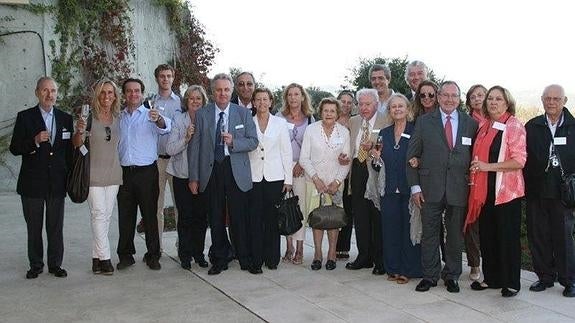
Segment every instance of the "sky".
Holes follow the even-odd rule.
[[[568,95],[575,92],[574,24],[575,8],[568,0],[524,1],[491,0],[473,1],[436,0],[432,1],[388,1],[366,0],[343,1],[299,0],[280,1],[274,0],[248,0],[236,1],[192,0],[192,13],[204,25],[207,37],[219,50],[209,76],[222,72],[228,72],[231,67],[253,72],[258,81],[273,89],[294,82],[307,86],[316,86],[335,94],[361,58],[384,57],[405,57],[409,60],[423,60],[435,73],[437,77],[457,81],[464,93],[472,84],[481,83],[487,87],[501,85],[509,89],[520,106],[541,106],[539,98],[544,87],[553,83],[562,84]],[[575,95],[570,96],[574,99],[566,105],[571,108],[575,103]]]

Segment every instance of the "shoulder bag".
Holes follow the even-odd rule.
[[[90,181],[90,163],[89,140],[89,131],[91,130],[92,118],[91,114],[87,118],[86,137],[83,146],[74,148],[73,155],[73,165],[68,175],[66,188],[69,198],[75,203],[83,203],[88,197]]]
[[[275,204],[275,209],[277,210],[278,222],[278,227],[280,235],[284,235],[286,236],[291,235],[298,231],[302,226],[303,215],[298,204],[299,198],[297,195],[294,195],[293,191],[285,193],[282,200]]]

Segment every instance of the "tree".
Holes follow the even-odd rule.
[[[358,66],[351,69],[351,74],[345,77],[346,82],[352,85],[356,89],[367,88],[371,88],[371,82],[368,74],[371,66],[375,64],[384,64],[388,65],[391,71],[391,81],[389,86],[396,92],[407,93],[411,90],[405,80],[405,72],[408,62],[407,57],[399,58],[391,58],[375,57],[373,58],[360,58]],[[433,81],[437,83],[440,81],[435,76],[434,72],[430,69],[428,77]]]
[[[306,90],[310,97],[312,106],[316,111],[317,109],[319,104],[322,99],[328,97],[334,97],[332,93],[322,90],[318,87],[312,87],[314,86],[306,88]]]

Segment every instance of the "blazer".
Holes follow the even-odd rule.
[[[257,120],[257,116],[252,117],[257,130],[258,140],[259,143],[257,148],[249,153],[252,178],[252,182],[260,182],[265,178],[266,181],[278,181],[283,180],[285,184],[292,185],[292,150],[288,127],[286,120],[270,114],[268,124],[263,134],[261,133]]]
[[[66,185],[68,170],[71,169],[73,148],[71,139],[73,130],[73,121],[72,116],[54,107],[54,114],[56,131],[54,143],[44,142],[37,147],[33,138],[40,132],[46,130],[45,124],[38,105],[18,113],[9,149],[14,156],[22,156],[22,162],[17,183],[17,193],[23,196],[35,198],[45,198],[49,192],[53,198],[64,198],[66,194]]]
[[[256,128],[252,118],[250,110],[241,107],[230,102],[230,107],[228,121],[228,130],[233,136],[233,148],[229,147],[229,155],[234,179],[240,190],[246,192],[252,188],[252,180],[250,164],[248,152],[255,149],[258,143]],[[198,181],[201,193],[205,190],[210,179],[214,162],[214,154],[216,130],[215,110],[216,106],[213,102],[196,112],[195,129],[195,133],[188,145],[188,161],[189,169],[188,173],[190,181]]]
[[[361,131],[363,118],[359,114],[350,118],[350,156],[351,160],[356,153],[356,148],[357,136],[361,136]],[[380,130],[390,125],[391,123],[389,119],[384,116],[381,112],[377,111],[373,129],[371,130],[370,137],[371,141],[375,143]]]
[[[385,172],[385,194],[395,194],[397,189],[402,194],[408,195],[411,193],[407,183],[406,172],[406,161],[405,159],[409,142],[410,139],[405,136],[401,136],[397,148],[395,145],[395,125],[393,124],[385,128],[380,131],[379,135],[383,137],[381,157],[384,162]],[[403,133],[409,136],[413,133],[414,126],[413,122],[407,122],[406,126]]]
[[[416,120],[416,124],[408,146],[406,161],[408,161],[413,157],[419,158],[419,168],[415,169],[408,165],[406,171],[409,186],[420,185],[425,201],[433,203],[441,202],[444,196],[448,205],[466,207],[468,199],[468,189],[469,167],[471,159],[472,143],[479,124],[467,114],[458,109],[458,124],[456,141],[452,150],[449,149],[439,108],[432,112],[421,116]]]

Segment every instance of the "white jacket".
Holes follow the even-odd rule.
[[[259,144],[257,148],[249,153],[250,164],[251,166],[252,182],[260,182],[265,178],[267,182],[284,180],[284,184],[292,185],[292,150],[287,123],[284,119],[271,115],[270,114],[268,124],[263,134],[258,123],[257,116],[252,117],[256,126]]]

